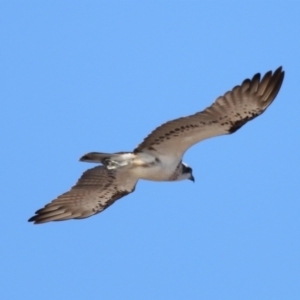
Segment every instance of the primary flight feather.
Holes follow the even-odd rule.
[[[145,138],[143,142],[132,152],[106,153],[91,152],[81,157],[79,161],[101,163],[101,165],[86,171],[71,190],[61,195],[43,208],[36,211],[36,215],[28,220],[37,224],[53,221],[58,221],[72,219],[79,219],[89,217],[102,211],[122,197],[134,191],[137,181],[141,179],[156,181],[177,181],[187,179],[194,180],[191,167],[181,161],[186,150],[202,140],[216,136],[233,133],[249,121],[263,113],[276,97],[282,85],[284,74],[281,66],[273,74],[270,70],[261,79],[259,74],[254,75],[252,79],[247,79],[240,85],[216,99],[212,105],[204,110],[193,115],[176,119],[165,123],[157,128]]]

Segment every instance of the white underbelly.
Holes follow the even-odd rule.
[[[156,161],[154,156],[150,162],[148,155],[148,165],[135,165],[130,171],[135,174],[137,178],[154,181],[170,181],[177,167],[180,162],[180,161],[169,159],[164,159],[161,161]],[[145,161],[145,157],[141,157],[141,159]]]

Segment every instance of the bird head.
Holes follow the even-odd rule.
[[[192,173],[192,168],[185,163],[182,162],[181,165],[181,172],[179,176],[178,175],[178,180],[183,180],[187,179],[192,181],[195,182],[195,179]]]

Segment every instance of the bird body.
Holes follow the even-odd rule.
[[[137,181],[141,179],[156,181],[177,181],[187,179],[194,181],[192,170],[186,163],[182,162],[183,155],[193,145],[211,137],[233,133],[249,121],[263,113],[276,97],[282,85],[284,74],[281,67],[273,73],[269,70],[261,80],[259,72],[251,80],[247,79],[241,84],[217,99],[213,104],[204,110],[189,116],[176,119],[165,123],[158,127],[152,132],[131,152],[106,153],[90,152],[81,157],[80,161],[98,163],[102,164],[86,171],[71,190],[61,195],[35,213],[37,214],[28,220],[37,224],[54,221],[85,218],[101,212],[117,200],[134,191]]]
[[[101,163],[109,169],[124,169],[134,177],[141,179],[155,181],[174,181],[176,170],[181,166],[181,160],[176,157],[166,155],[162,155],[162,156],[157,153],[144,152],[112,153],[114,154],[93,152],[87,154],[80,158],[80,161],[87,162]]]

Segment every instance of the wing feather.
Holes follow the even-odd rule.
[[[155,152],[161,155],[168,155],[180,159],[188,148],[197,143],[205,139],[220,135],[232,133],[236,131],[249,121],[262,114],[273,101],[277,95],[281,87],[284,76],[284,72],[280,66],[273,74],[272,71],[267,72],[261,80],[260,73],[254,75],[252,79],[247,79],[239,86],[234,87],[233,89],[217,99],[211,106],[202,111],[190,116],[177,119],[165,123],[157,128],[145,138],[143,142],[134,150],[135,153],[140,152]]]
[[[37,210],[35,215],[27,221],[37,224],[53,221],[57,221],[73,219],[79,219],[86,218],[101,212],[112,204],[117,200],[134,191],[137,179],[131,177],[127,171],[113,170],[109,170],[102,166],[98,166],[84,172],[83,174],[76,184],[71,190],[61,195],[41,209]]]

